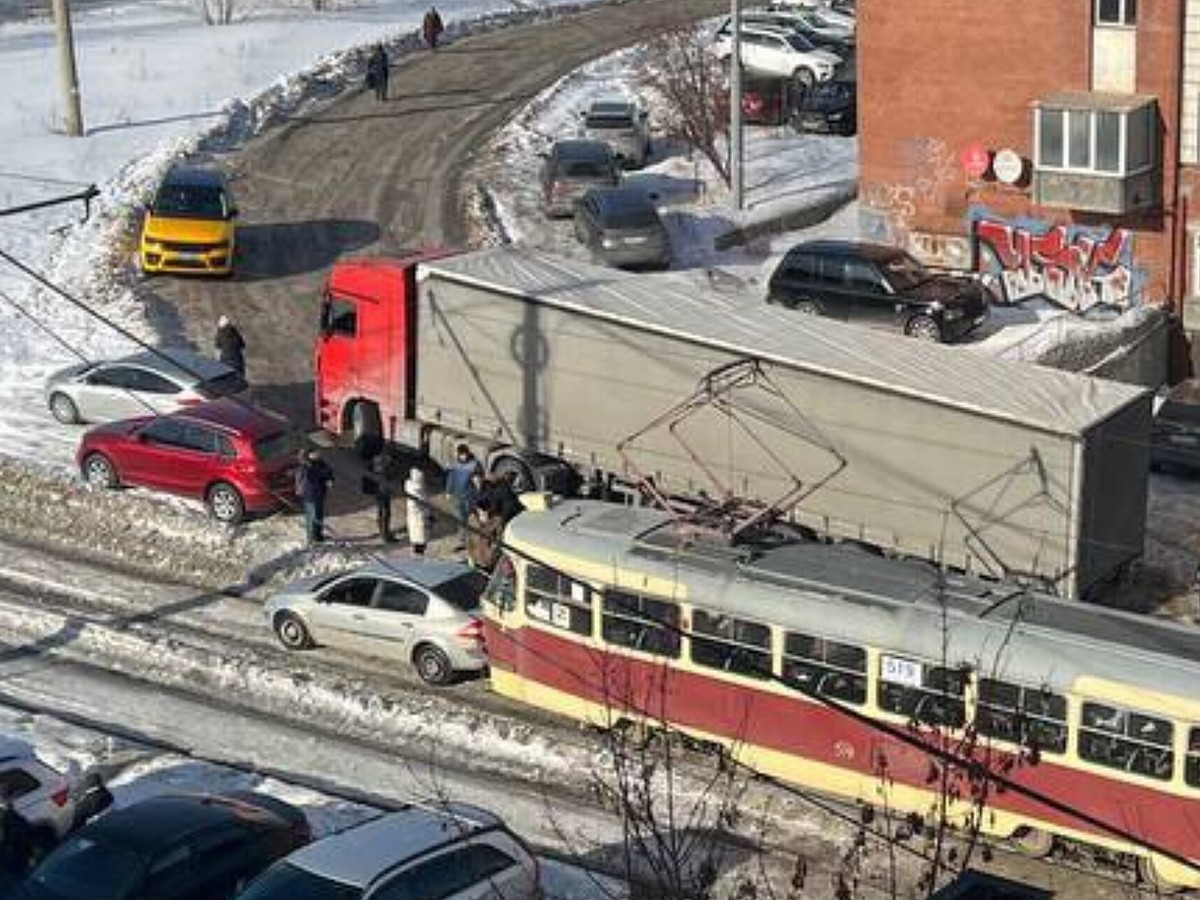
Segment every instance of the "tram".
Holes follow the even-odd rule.
[[[951,823],[1010,840],[1029,852],[1048,853],[1057,835],[1133,856],[1143,877],[1163,886],[1200,887],[1200,630],[1162,620],[1052,598],[1011,585],[940,572],[927,564],[884,559],[851,544],[831,545],[780,536],[737,546],[688,537],[664,511],[526,495],[527,509],[507,526],[505,552],[485,596],[485,632],[494,689],[505,696],[603,727],[625,722],[676,729],[721,747],[756,772],[900,813],[933,816],[942,809]]]

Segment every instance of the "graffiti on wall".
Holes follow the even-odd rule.
[[[959,177],[955,155],[947,142],[940,138],[921,137],[902,140],[898,157],[903,169],[912,174],[910,178],[892,182],[877,182],[864,185],[860,202],[860,228],[867,239],[904,246],[919,208],[941,206],[946,188]]]
[[[995,275],[1004,302],[1014,303],[1033,297],[1043,297],[1069,310],[1082,313],[1098,305],[1124,308],[1134,304],[1139,276],[1134,265],[1132,233],[1122,228],[1096,228],[1059,224],[1055,225],[1034,220],[1005,220],[982,211],[972,215],[979,271]]]

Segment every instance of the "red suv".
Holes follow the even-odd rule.
[[[121,485],[142,486],[203,500],[216,520],[227,523],[240,522],[247,513],[269,512],[293,501],[296,437],[286,420],[234,398],[223,398],[171,414],[117,421],[91,429],[83,436],[76,457],[85,481],[94,487],[114,488]]]

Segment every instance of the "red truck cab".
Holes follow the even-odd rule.
[[[338,435],[351,430],[357,440],[383,437],[397,441],[404,422],[412,418],[416,369],[415,352],[416,280],[417,266],[421,261],[446,256],[447,250],[427,250],[395,258],[362,258],[338,262],[331,272],[322,303],[314,363],[315,408],[318,426]]]

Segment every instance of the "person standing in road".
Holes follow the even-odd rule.
[[[333,472],[316,450],[308,450],[303,455],[303,461],[297,475],[297,485],[304,509],[307,541],[310,546],[324,542],[325,506],[328,491],[334,480]]]
[[[474,475],[482,473],[482,466],[467,444],[461,442],[456,448],[456,460],[447,473],[446,482],[446,492],[455,499],[460,538],[458,550],[466,549],[469,517],[475,505],[477,495],[474,483]]]
[[[390,72],[390,64],[388,56],[383,44],[377,44],[368,62],[367,72],[369,85],[374,89],[376,99],[381,102],[388,100],[388,84]]]
[[[436,51],[440,36],[444,30],[444,26],[439,13],[435,7],[431,6],[424,16],[422,29],[424,40],[431,50]]]
[[[374,495],[376,507],[376,518],[380,539],[386,543],[392,543],[397,540],[391,529],[392,503],[394,492],[393,479],[395,475],[395,466],[390,452],[385,448],[372,459],[368,471],[363,480],[364,491]]]
[[[421,557],[425,551],[429,526],[428,499],[422,469],[414,467],[410,471],[409,477],[403,486],[406,499],[406,522],[409,542],[413,553]]]
[[[241,375],[245,376],[245,360],[244,356],[245,344],[243,336],[227,315],[222,314],[218,320],[218,327],[215,335],[214,344],[220,361],[231,367]]]

